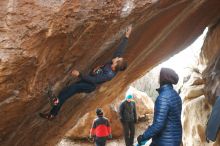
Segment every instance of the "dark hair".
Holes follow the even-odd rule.
[[[115,68],[116,68],[116,71],[122,71],[126,70],[128,65],[127,61],[123,60],[122,60],[118,61],[118,62]]]
[[[101,108],[97,108],[96,111],[97,116],[103,116],[103,112]]]

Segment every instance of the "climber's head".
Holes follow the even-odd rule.
[[[125,59],[121,57],[117,57],[113,59],[112,60],[112,65],[116,71],[122,71],[126,70],[127,66],[127,61],[125,61]]]

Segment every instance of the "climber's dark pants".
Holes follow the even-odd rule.
[[[74,83],[69,86],[60,92],[59,96],[58,94],[59,101],[58,105],[55,106],[51,109],[50,114],[54,115],[55,116],[57,115],[64,102],[70,97],[77,93],[89,93],[95,90],[96,88],[96,86],[94,84],[86,82],[82,80],[81,81]]]

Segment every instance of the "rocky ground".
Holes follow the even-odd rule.
[[[64,139],[56,146],[94,146],[94,144],[93,143],[89,143],[87,140],[87,142],[77,141],[73,141],[69,139]],[[135,146],[137,143],[136,138],[138,135],[143,133],[143,129],[146,129],[148,127],[149,123],[149,121],[145,122],[144,122],[136,124],[136,128],[135,141]],[[107,146],[125,146],[124,141],[124,139],[122,138],[118,139],[109,140],[107,143]],[[148,146],[150,142],[149,142],[144,146]]]

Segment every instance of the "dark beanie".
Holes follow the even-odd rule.
[[[179,78],[176,72],[173,70],[169,68],[161,68],[160,75],[160,85],[169,84],[177,84],[179,79]]]
[[[96,112],[97,116],[103,116],[103,112],[102,109],[98,108],[97,107]]]

